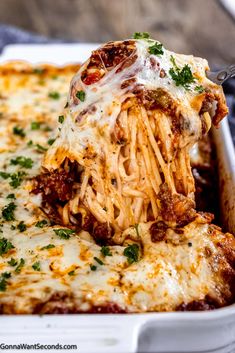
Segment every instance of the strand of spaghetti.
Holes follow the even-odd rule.
[[[83,176],[82,181],[80,192],[80,198],[83,199],[85,194],[88,182],[90,175],[89,171],[90,170],[86,169]]]
[[[133,196],[131,197],[140,197],[145,198],[146,196],[147,195],[143,192],[139,191],[140,190],[129,188],[131,187],[127,185],[123,187],[123,196],[129,197]]]
[[[158,145],[153,135],[151,128],[149,124],[148,116],[146,111],[145,108],[141,107],[141,111],[143,116],[144,123],[147,129],[148,137],[155,153],[160,165],[165,178],[165,180],[172,191],[175,191],[175,187],[173,182],[170,177],[169,168],[169,166],[165,164]]]
[[[68,225],[70,222],[69,216],[70,212],[69,207],[69,203],[68,203],[63,207],[62,212],[62,216],[63,224]]]
[[[162,143],[162,148],[164,152],[165,158],[168,162],[172,160],[172,154],[171,150],[172,146],[172,133],[168,116],[163,113],[160,111],[156,111],[155,114],[157,130],[158,130],[156,134],[160,139]]]
[[[149,143],[147,142],[142,129],[140,129],[138,134],[140,142],[140,147],[142,151],[146,168],[146,175],[151,182],[153,188],[156,194],[157,195],[159,191],[159,187],[162,182],[161,177],[159,180],[158,175],[160,178],[160,176],[157,171],[158,169],[157,167],[155,172],[154,170],[154,173],[151,166],[152,160],[149,154],[148,147]]]
[[[136,156],[136,152],[137,146],[136,148],[137,128],[139,112],[139,108],[134,107],[133,109],[129,109],[129,127],[131,139],[130,144],[130,169],[132,169],[132,173],[139,175],[139,167],[137,163]]]
[[[70,200],[69,203],[69,208],[72,213],[75,214],[78,212],[79,197],[79,193],[78,192],[74,195],[76,196]]]
[[[133,203],[133,207],[136,224],[137,223],[140,221],[140,217],[142,212],[143,201],[144,202],[143,198],[135,198],[134,202]]]
[[[156,158],[153,152],[152,147],[149,143],[148,146],[149,159],[151,163],[152,175],[156,180],[157,189],[154,191],[158,193],[159,191],[159,185],[161,185],[163,181],[162,180],[159,171],[159,166],[157,164]]]
[[[86,203],[90,211],[97,220],[102,223],[109,222],[109,220],[107,216],[107,214],[96,200],[92,189],[88,184],[87,188],[85,198]]]
[[[157,218],[158,214],[159,214],[157,205],[155,199],[156,201],[156,194],[157,194],[159,189],[159,185],[155,183],[157,182],[156,181],[153,177],[154,173],[152,173],[152,170],[150,161],[150,157],[148,152],[148,148],[146,147],[147,139],[145,135],[144,137],[143,130],[144,129],[139,129],[138,138],[139,136],[140,144],[143,153],[145,166],[141,172],[145,177],[145,183],[148,186],[147,189],[151,204],[154,217]],[[154,196],[154,187],[155,187],[157,191]],[[146,185],[145,184],[145,186],[146,189]]]

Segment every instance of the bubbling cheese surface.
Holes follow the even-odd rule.
[[[0,66],[0,80],[4,94],[0,98],[0,135],[0,206],[1,212],[0,235],[0,312],[6,314],[105,312],[126,312],[171,311],[191,303],[205,303],[205,308],[210,308],[211,301],[220,307],[230,302],[233,294],[227,274],[231,277],[233,273],[230,257],[234,248],[234,237],[229,234],[223,234],[219,228],[210,224],[208,216],[199,214],[184,227],[167,227],[162,234],[161,224],[154,222],[141,222],[137,225],[126,228],[122,234],[123,240],[122,244],[103,247],[96,244],[92,236],[84,230],[74,231],[49,220],[45,215],[40,194],[32,195],[32,178],[39,174],[42,161],[50,155],[51,148],[44,159],[45,150],[49,148],[56,135],[56,129],[62,126],[57,120],[66,101],[66,94],[70,80],[76,69],[72,67],[61,69],[50,67],[33,68],[23,62]],[[82,131],[74,120],[78,113],[70,101],[71,114],[66,117],[58,142],[64,137],[63,147],[67,145],[71,152],[76,141],[77,146],[86,146],[85,134],[90,133],[90,142],[95,142],[93,126],[87,133],[87,128]],[[69,129],[69,118],[71,126],[79,132],[82,143],[68,138],[64,131]],[[137,46],[139,51],[143,50],[144,45],[141,41]],[[139,79],[144,80],[147,73],[139,73]],[[74,153],[82,153],[83,149],[76,148]],[[103,109],[108,107],[104,101]],[[82,109],[87,107],[85,101]],[[86,91],[87,100],[90,94]],[[149,231],[152,226],[155,232]],[[90,119],[96,119],[94,114]],[[132,245],[138,245],[138,250]]]

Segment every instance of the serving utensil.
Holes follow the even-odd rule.
[[[210,71],[206,71],[206,75],[208,79],[209,79],[213,82],[219,85],[221,85],[226,81],[232,77],[235,76],[235,65],[232,65],[228,67],[214,72]]]

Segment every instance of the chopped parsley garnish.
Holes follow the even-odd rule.
[[[48,98],[49,97],[56,100],[60,98],[60,96],[59,92],[53,91],[55,92],[51,92],[48,94]]]
[[[46,250],[50,249],[55,248],[55,245],[53,244],[49,244],[41,248],[41,250]]]
[[[2,217],[7,221],[11,221],[15,220],[14,213],[15,210],[17,206],[13,203],[15,202],[12,202],[7,205],[3,207],[2,212]]]
[[[65,239],[69,239],[71,234],[74,234],[75,232],[74,230],[68,229],[53,229],[53,230],[57,236],[58,235],[60,238]]]
[[[1,274],[0,281],[0,290],[1,292],[5,291],[8,283],[6,280],[7,279],[11,277],[11,273],[9,272],[5,272]]]
[[[36,147],[38,152],[46,152],[47,150],[48,149],[44,147],[39,144],[36,144],[35,147]]]
[[[192,247],[192,243],[190,242],[188,242],[188,247]]]
[[[148,48],[148,52],[151,54],[156,55],[158,56],[163,55],[164,51],[163,53],[163,45],[161,43],[155,42],[156,43]]]
[[[36,271],[40,271],[41,270],[40,266],[40,262],[39,261],[35,262],[32,266],[32,268]]]
[[[62,124],[63,124],[64,120],[64,115],[60,115],[58,118],[58,122]]]
[[[15,165],[19,165],[24,168],[28,169],[32,168],[33,164],[33,160],[31,158],[27,158],[22,156],[19,156],[14,159],[11,159],[10,164]]]
[[[140,237],[139,231],[138,226],[139,228],[139,224],[135,224],[134,227],[136,231],[138,237]]]
[[[47,220],[40,220],[42,221],[38,221],[35,225],[36,227],[41,228],[42,228],[48,224]]]
[[[25,261],[22,257],[20,260],[20,262],[16,268],[15,271],[16,273],[20,273],[21,272],[23,265],[24,267]]]
[[[1,274],[2,277],[6,279],[11,277],[11,273],[9,272],[5,272]]]
[[[69,277],[70,276],[74,276],[75,275],[75,271],[73,269],[72,271],[68,272]]]
[[[13,132],[16,136],[17,135],[21,137],[25,137],[26,135],[22,127],[21,129],[19,126],[15,126],[14,128],[13,126]]]
[[[41,125],[41,123],[39,122],[31,122],[31,130],[39,130]]]
[[[16,199],[15,194],[11,193],[12,194],[8,194],[6,198],[9,199]]]
[[[184,65],[184,66],[181,70],[176,64],[175,59],[172,55],[170,59],[174,67],[170,68],[169,73],[172,78],[175,82],[176,86],[182,86],[186,89],[189,89],[189,84],[195,82],[195,77],[194,77],[190,68],[188,64]]]
[[[150,38],[150,36],[148,32],[136,32],[133,34],[133,38],[136,39],[146,39]]]
[[[76,97],[82,102],[86,101],[85,100],[85,97],[86,95],[84,91],[82,90],[81,90],[76,93]]]
[[[27,145],[28,147],[32,147],[36,148],[37,152],[38,152],[42,153],[47,151],[47,148],[42,146],[39,144],[34,144],[32,140],[31,140],[29,141],[28,141]]]
[[[27,228],[25,223],[23,222],[25,221],[21,221],[17,226],[17,228],[20,232],[24,232],[26,229]]]
[[[13,258],[11,258],[7,263],[11,266],[13,267],[17,265],[18,262],[16,262],[18,261]]]
[[[39,74],[40,75],[44,73],[45,71],[45,69],[43,68],[34,68],[33,73],[35,74]]]
[[[97,267],[97,266],[90,264],[90,267],[91,271],[96,271]]]
[[[44,127],[43,130],[44,131],[49,132],[54,130],[49,126],[48,125]]]
[[[112,254],[109,247],[107,246],[102,246],[101,250],[101,254],[105,257],[108,256],[112,256]]]
[[[15,230],[17,228],[13,225],[11,225],[11,230]]]
[[[10,174],[5,172],[0,172],[0,176],[4,179],[8,179],[10,176]]]
[[[57,139],[50,139],[47,141],[48,145],[52,145],[55,141]]]
[[[129,245],[125,248],[123,253],[124,255],[125,256],[126,256],[129,263],[130,264],[134,263],[132,262],[137,262],[139,258],[139,246],[136,244],[132,244],[130,245]]]
[[[26,174],[25,172],[18,172],[10,175],[11,181],[9,184],[14,188],[16,188],[20,185],[23,180],[23,177],[27,175]]]
[[[0,292],[2,292],[6,291],[7,284],[7,280],[6,282],[5,278],[1,277],[3,278],[0,278]]]
[[[10,250],[14,248],[13,244],[5,238],[0,238],[0,255],[2,255],[6,253]]]
[[[98,264],[103,265],[104,265],[103,261],[96,257],[94,257],[94,259]]]
[[[203,86],[201,85],[195,87],[195,91],[199,93],[203,93],[205,90]]]

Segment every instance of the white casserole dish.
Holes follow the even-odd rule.
[[[77,349],[69,352],[101,353],[155,352],[168,353],[211,352],[228,353],[235,352],[235,305],[209,312],[189,312],[107,315],[86,315],[20,316],[0,316],[0,350],[2,349],[1,344],[20,344],[18,343],[55,345],[58,343],[62,345],[67,344],[77,345]],[[223,120],[220,130],[213,130],[214,138],[217,149],[220,175],[220,182],[222,186],[221,201],[221,208],[225,225],[230,231],[235,233],[235,153],[227,121]],[[50,62],[61,65],[73,61],[80,62],[85,60],[90,55],[90,51],[98,44],[56,44],[54,45],[13,45],[6,48],[1,58],[0,62],[12,59],[23,59],[33,63],[44,62]],[[30,348],[27,352],[34,352]],[[43,351],[37,349],[38,353]],[[66,350],[57,350],[61,352]]]

